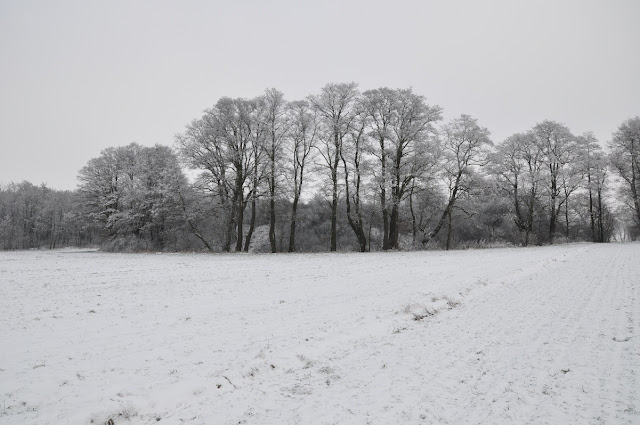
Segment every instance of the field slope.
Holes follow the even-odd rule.
[[[439,424],[640,424],[640,243],[621,244],[580,244],[546,247],[476,251],[291,255],[110,254],[69,250],[0,253],[0,424],[153,424]]]

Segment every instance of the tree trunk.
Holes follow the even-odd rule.
[[[371,236],[372,226],[374,211],[372,211],[369,222],[368,233],[368,247],[367,251],[370,252],[371,252]]]
[[[214,251],[210,244],[206,240],[193,223],[189,217],[187,213],[186,207],[186,203],[182,194],[178,189],[178,195],[181,201],[182,209],[184,213],[185,219],[187,223],[196,237],[202,242],[209,251]]]
[[[256,205],[255,194],[252,194],[250,223],[249,228],[245,240],[244,248],[244,252],[248,252],[250,247],[252,237],[255,227],[256,209]]]
[[[277,251],[275,230],[276,222],[275,199],[275,160],[273,159],[271,163],[270,190],[270,209],[269,207],[270,215],[269,240],[270,242],[271,252],[274,253]],[[275,156],[275,151],[271,153]]]
[[[536,188],[532,186],[530,193],[530,201],[528,205],[526,229],[526,233],[525,246],[528,246],[529,242],[530,233],[533,231],[534,213],[535,189]]]
[[[568,206],[568,196],[565,200],[565,215],[566,233],[566,237],[568,241],[570,237],[569,219]]]
[[[55,212],[52,216],[50,238],[49,249],[54,249],[56,244],[56,225]]]
[[[223,245],[223,251],[227,252],[231,252],[231,247],[234,227],[235,217],[235,211],[236,207],[235,202],[231,207],[231,209],[228,213],[226,226],[225,237]]]
[[[235,251],[237,252],[241,252],[242,251],[243,243],[243,226],[244,212],[242,207],[241,205],[238,209],[237,218],[237,235]]]
[[[457,176],[446,207],[441,216],[435,228],[427,235],[425,235],[422,241],[423,246],[425,245],[433,238],[438,234],[442,227],[447,217],[454,205],[457,198],[459,187],[460,182],[462,175],[460,172]]]
[[[554,243],[554,239],[556,230],[557,214],[556,210],[555,209],[555,205],[552,204],[550,214],[549,236],[549,243],[552,244]],[[552,200],[552,203],[555,203],[555,200]]]
[[[337,220],[338,198],[338,169],[341,152],[341,146],[337,135],[335,135],[334,141],[336,149],[331,171],[332,185],[331,221],[330,251],[333,252],[337,251]]]
[[[383,250],[387,250],[390,248],[389,243],[389,235],[390,231],[389,220],[389,214],[386,206],[386,202],[382,202],[385,204],[382,207],[383,230],[383,244],[382,246]],[[386,196],[385,192],[381,195],[381,199],[384,199]]]
[[[363,222],[360,209],[360,199],[359,195],[360,185],[360,178],[359,169],[358,154],[356,153],[355,163],[356,171],[356,179],[354,200],[355,208],[355,218],[352,217],[350,188],[349,179],[349,174],[346,160],[342,157],[344,167],[345,179],[345,191],[346,209],[348,222],[357,237],[360,252],[366,252],[367,248],[367,242],[363,227]]]
[[[415,247],[417,235],[417,227],[416,218],[413,206],[413,196],[415,185],[415,180],[412,184],[411,189],[409,195],[409,207],[412,220],[412,246],[414,246]]]
[[[289,247],[288,252],[295,252],[295,234],[297,219],[297,211],[298,205],[302,190],[303,185],[304,171],[304,156],[302,162],[303,163],[299,163],[299,177],[298,175],[298,171],[295,171],[294,180],[294,198],[292,206],[291,220],[289,240]]]
[[[604,236],[603,221],[603,211],[602,204],[601,189],[602,188],[598,187],[598,229],[599,233],[598,242],[605,242]]]
[[[297,215],[297,210],[299,199],[299,195],[297,192],[293,200],[291,216],[290,230],[289,241],[289,245],[288,252],[295,252],[295,235]]]
[[[380,195],[381,203],[382,218],[383,222],[383,241],[382,250],[389,250],[389,231],[390,233],[389,224],[389,216],[387,208],[386,199],[386,155],[384,145],[384,140],[381,143],[381,191]]]
[[[398,249],[399,246],[398,241],[399,240],[397,224],[399,215],[399,209],[398,205],[394,202],[392,209],[390,218],[389,235],[389,249]]]
[[[448,210],[447,236],[446,245],[445,251],[450,249],[451,238],[452,228],[452,212],[450,207]]]
[[[551,190],[550,213],[549,236],[549,240],[550,244],[553,244],[556,230],[557,217],[556,204],[556,190],[557,186],[555,181],[552,181]]]
[[[237,230],[236,243],[235,252],[242,252],[243,240],[243,231],[244,209],[244,204],[243,187],[242,182],[238,178],[236,182],[235,202],[237,210],[236,212],[237,216]]]
[[[632,176],[630,185],[636,214],[638,219],[638,223],[640,223],[640,202],[637,185],[638,185],[638,173],[640,170],[637,170],[637,162],[634,141],[632,138],[631,143],[631,166]]]
[[[592,242],[597,242],[596,238],[595,219],[594,215],[593,202],[592,190],[590,187],[589,192],[589,206],[590,222],[590,226]]]
[[[272,197],[270,201],[270,220],[269,237],[271,250],[272,254],[277,252],[276,239],[275,228],[276,224],[275,203],[275,199]]]
[[[332,196],[331,211],[331,228],[330,247],[330,251],[333,252],[337,251],[337,218],[338,196],[337,177],[337,173],[335,170],[332,174],[333,186]]]

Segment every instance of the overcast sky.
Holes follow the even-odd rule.
[[[239,1],[57,1],[0,0],[0,183],[25,180],[59,189],[75,189],[78,170],[105,148],[131,143],[173,145],[174,135],[222,96],[253,97],[274,86],[291,101],[316,92],[328,82],[356,82],[362,90],[380,87],[409,88],[427,97],[428,103],[443,106],[447,120],[466,112],[489,129],[496,143],[547,118],[564,123],[577,135],[590,130],[605,143],[621,122],[640,113],[640,0],[561,1],[397,1]]]

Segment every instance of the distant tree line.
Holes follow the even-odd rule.
[[[190,250],[271,252],[456,248],[510,245],[551,244],[563,241],[609,242],[613,237],[634,241],[640,234],[640,116],[621,123],[605,150],[591,132],[575,136],[564,124],[546,120],[495,145],[488,130],[467,114],[442,123],[442,109],[411,90],[382,88],[360,92],[355,83],[329,84],[304,100],[286,101],[283,94],[273,88],[253,99],[223,97],[176,136],[175,147],[130,145],[106,149],[79,171],[79,189],[69,193],[23,183],[0,188],[0,241],[3,249],[96,245],[111,250]]]
[[[28,182],[0,186],[0,249],[5,250],[39,248],[53,248],[69,246],[81,246],[98,244],[99,240],[90,229],[90,223],[80,215],[80,200],[78,192],[53,190],[44,185],[36,186]]]

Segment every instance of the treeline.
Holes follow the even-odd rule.
[[[356,84],[330,84],[303,100],[287,102],[282,93],[272,88],[254,99],[222,98],[176,137],[174,149],[165,146],[143,147],[135,144],[107,149],[80,170],[78,191],[58,192],[24,183],[0,190],[0,237],[5,249],[97,243],[110,250],[192,250],[273,252],[442,248],[542,244],[573,240],[607,242],[613,238],[636,239],[640,234],[640,116],[622,123],[605,149],[591,133],[575,135],[563,124],[546,120],[495,145],[488,130],[467,114],[443,123],[442,110],[411,90],[382,88],[360,92]],[[38,207],[31,207],[29,191],[41,191]],[[185,169],[194,174],[192,180],[185,177]]]
[[[0,250],[44,248],[52,249],[57,247],[94,245],[101,241],[93,233],[91,223],[83,217],[80,211],[81,201],[78,192],[53,190],[44,185],[36,186],[28,182],[16,183],[0,187]]]

